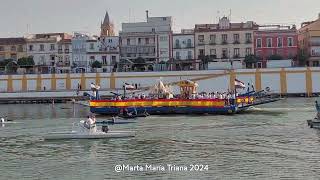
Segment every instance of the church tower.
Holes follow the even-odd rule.
[[[100,36],[102,37],[113,36],[115,35],[114,31],[114,27],[113,23],[110,22],[109,16],[107,10],[106,12],[103,23],[101,23],[101,32]]]

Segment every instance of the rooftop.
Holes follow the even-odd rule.
[[[20,37],[16,38],[0,38],[0,45],[12,45],[21,44],[25,44],[26,42],[26,40],[24,38]]]

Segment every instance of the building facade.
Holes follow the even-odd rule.
[[[253,32],[258,29],[258,25],[252,21],[249,21],[245,23],[231,23],[228,17],[224,17],[220,19],[218,24],[195,24],[195,53],[197,59],[201,59],[205,56],[209,57],[210,61],[228,61],[232,64],[233,61],[243,61],[246,55],[250,55],[254,53]]]
[[[306,22],[302,23],[301,27],[298,32],[298,36],[299,46],[300,49],[302,54],[307,57],[306,65],[315,67],[320,66],[320,13],[319,16],[317,20],[309,22]]]
[[[143,71],[144,70],[155,70],[159,69],[159,64],[163,64],[167,62],[171,59],[172,51],[171,43],[172,39],[172,17],[149,17],[147,11],[147,22],[127,23],[122,23],[122,30],[119,34],[120,38],[120,56],[124,69],[135,70],[139,69]],[[143,66],[138,67],[138,63]],[[139,62],[135,61],[140,58]]]
[[[254,32],[254,52],[260,61],[258,67],[266,67],[266,60],[296,59],[298,52],[298,36],[297,31],[295,26],[289,27],[291,26],[271,25],[263,25],[265,26],[260,26],[258,30]]]
[[[25,39],[21,37],[22,38],[0,38],[0,61],[4,60],[5,59],[11,59],[15,61],[23,57],[27,57],[26,46],[26,41]]]
[[[26,37],[27,45],[27,55],[33,57],[36,66],[38,66],[38,71],[42,73],[64,73],[70,71],[70,61],[72,54],[72,50],[70,49],[71,45],[71,35],[64,33],[48,33],[44,34],[39,34],[29,35]]]
[[[101,63],[102,67],[98,68],[103,72],[112,72],[117,71],[117,67],[119,62],[119,36],[94,37],[80,33],[75,33],[74,37],[72,40],[73,57],[72,55],[73,71],[76,72],[92,72],[93,70],[91,66],[93,62],[97,61]]]
[[[192,29],[188,30],[182,30],[181,33],[174,33],[173,35],[172,46],[173,56],[172,66],[172,70],[192,70],[194,67],[195,62],[194,45],[194,31],[195,30]]]

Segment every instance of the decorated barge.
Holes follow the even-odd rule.
[[[135,88],[129,85],[123,85],[124,92],[122,95],[114,93],[116,95],[111,99],[104,100],[100,99],[98,90],[100,89],[92,85],[93,95],[85,94],[90,97],[89,103],[91,112],[96,114],[111,115],[118,115],[125,109],[126,111],[140,113],[147,113],[151,115],[174,114],[233,114],[247,110],[250,107],[277,101],[280,99],[276,97],[271,97],[264,91],[257,92],[253,91],[240,95],[235,91],[227,93],[204,93],[206,92],[197,93],[198,84],[188,80],[182,81],[176,84],[180,87],[180,95],[172,95],[169,85],[164,85],[161,79],[156,85],[148,89],[149,93],[149,96],[140,95],[136,96],[137,92],[133,90],[129,93],[127,92]],[[236,88],[237,84],[235,84]]]

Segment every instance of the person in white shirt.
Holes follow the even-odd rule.
[[[2,124],[3,122],[4,124],[5,120],[2,116],[1,121]]]

